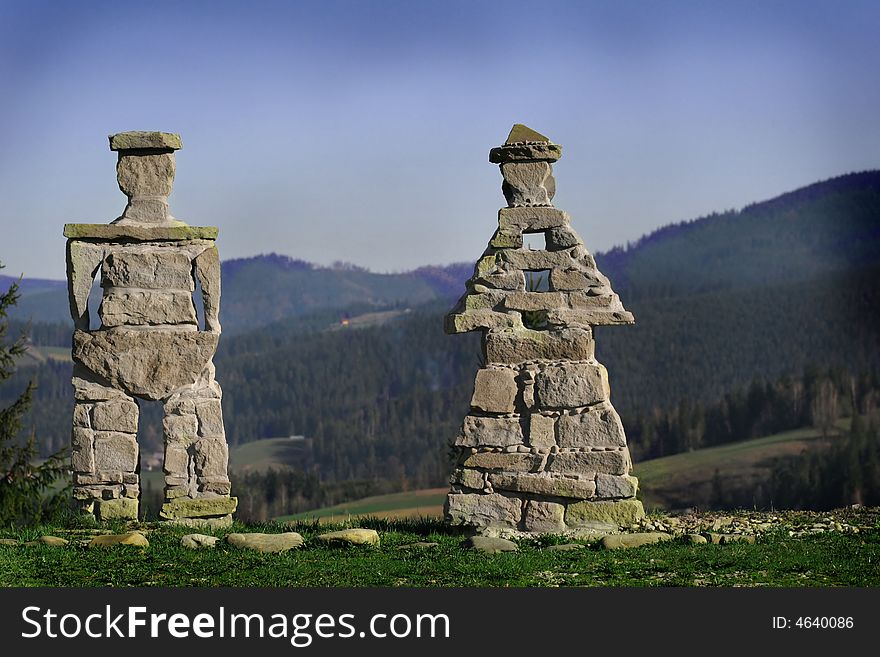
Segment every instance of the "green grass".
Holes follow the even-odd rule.
[[[162,468],[151,470],[147,470],[143,469],[140,473],[140,478],[141,486],[145,489],[148,485],[161,492],[164,488],[164,473]]]
[[[447,490],[443,489],[428,489],[375,496],[365,498],[355,501],[284,517],[278,519],[279,521],[292,520],[306,520],[312,518],[333,518],[351,516],[388,515],[393,516],[405,510],[436,508],[443,505]]]
[[[68,347],[33,345],[29,345],[23,353],[16,358],[16,366],[28,367],[51,360],[71,362],[71,349]]]
[[[390,310],[365,313],[351,317],[330,326],[325,330],[334,331],[349,329],[366,328],[376,326],[381,326],[410,312],[410,309],[397,310]]]
[[[72,360],[71,354],[71,350],[69,347],[49,346],[40,346],[36,348],[48,359],[52,359],[69,362]]]
[[[717,468],[726,486],[747,487],[767,478],[773,458],[797,454],[803,450],[822,444],[820,432],[814,429],[801,429],[760,438],[682,453],[636,463],[633,474],[639,478],[640,496],[648,509],[680,508],[705,506],[714,473]],[[387,518],[406,516],[408,510],[424,508],[431,511],[420,515],[438,516],[445,496],[445,489],[427,489],[376,496],[284,517],[278,520],[321,518],[344,520],[349,516],[375,515]],[[263,453],[270,453],[276,443],[287,439],[269,439],[246,444],[236,449],[234,454],[240,454],[256,464]],[[237,455],[232,462],[239,463]]]
[[[277,437],[258,440],[239,445],[230,451],[230,467],[240,470],[263,470],[270,467],[278,466],[295,465],[303,446],[302,440],[292,440],[287,437]]]
[[[71,544],[63,548],[0,546],[0,586],[116,586],[201,586],[330,587],[341,586],[484,587],[633,586],[880,586],[880,532],[876,527],[856,535],[830,533],[794,539],[779,531],[763,536],[753,545],[743,544],[694,546],[671,542],[622,551],[608,551],[589,546],[573,552],[545,551],[540,547],[559,538],[520,541],[520,552],[488,555],[465,550],[459,545],[462,537],[435,521],[395,522],[372,520],[358,523],[379,530],[383,544],[377,548],[331,548],[316,544],[315,534],[328,528],[314,523],[299,523],[293,527],[306,538],[306,547],[277,555],[238,550],[221,541],[216,548],[196,551],[179,547],[179,539],[190,529],[165,527],[149,532],[150,547],[145,549],[123,547],[100,549]],[[2,534],[28,540],[45,533],[58,533],[57,528],[43,527]],[[399,545],[419,540],[437,541],[440,547],[424,550],[400,550]],[[277,524],[246,527],[236,525],[236,531],[283,531],[290,528]]]
[[[230,466],[238,470],[262,470],[271,467],[294,465],[302,448],[302,441],[290,439],[286,437],[276,437],[248,442],[230,449]],[[160,491],[164,486],[164,476],[161,468],[150,471],[145,469],[141,471],[142,485],[146,485],[146,481],[150,480]]]

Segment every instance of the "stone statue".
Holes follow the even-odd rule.
[[[230,495],[230,483],[227,473],[228,451],[222,418],[221,393],[212,361],[219,339],[220,262],[215,242],[218,232],[216,227],[191,227],[168,214],[168,200],[175,174],[175,151],[182,147],[179,135],[159,132],[126,132],[110,136],[110,150],[118,152],[117,179],[129,202],[122,216],[109,224],[65,224],[70,309],[75,326],[72,351],[75,398],[72,437],[73,494],[83,511],[103,520],[118,518],[137,520],[139,505],[138,399],[163,402],[165,501],[159,516],[164,519],[185,524],[229,525],[238,500]],[[104,293],[97,313],[101,326],[93,331],[87,302],[97,272]],[[196,282],[200,285],[205,316],[200,328],[193,298]]]
[[[561,147],[535,131],[517,123],[503,146],[490,150],[489,161],[500,165],[507,207],[500,210],[498,228],[466,285],[468,291],[445,320],[448,334],[481,330],[484,365],[477,373],[471,407],[454,444],[458,457],[445,507],[447,523],[476,527],[500,526],[531,532],[557,532],[599,521],[627,524],[645,515],[641,503],[636,498],[637,480],[630,476],[631,462],[622,423],[610,400],[610,389],[606,369],[595,360],[592,326],[633,323],[633,316],[625,310],[570,223],[570,215],[550,205],[556,190],[551,165],[561,157]],[[544,249],[524,249],[524,234],[544,235]]]

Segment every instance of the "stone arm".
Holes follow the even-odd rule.
[[[90,323],[88,304],[90,292],[97,273],[104,259],[106,252],[103,246],[73,239],[67,241],[67,271],[70,311],[76,329],[85,331],[89,331]]]
[[[205,317],[205,330],[209,332],[220,333],[219,313],[220,291],[220,262],[217,247],[210,247],[193,260],[196,279],[201,286]]]

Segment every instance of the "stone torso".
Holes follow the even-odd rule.
[[[103,298],[98,312],[103,328],[163,326],[175,330],[196,330],[198,326],[196,311],[192,296],[194,291],[193,258],[208,246],[201,244],[178,245],[173,244],[121,244],[110,247],[101,267],[101,283]]]

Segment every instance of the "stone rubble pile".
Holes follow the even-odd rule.
[[[191,227],[168,214],[168,200],[175,173],[175,151],[182,148],[179,135],[156,132],[128,132],[110,136],[110,149],[118,153],[117,180],[129,203],[121,217],[109,224],[65,224],[70,309],[75,325],[73,347],[75,403],[73,418],[71,465],[74,473],[74,495],[84,511],[102,520],[137,519],[140,497],[138,430],[139,400],[163,402],[165,501],[159,516],[175,523],[228,526],[238,501],[230,496],[230,483],[227,473],[228,451],[222,418],[221,393],[212,361],[219,340],[220,262],[215,242],[218,231],[213,227]],[[99,275],[103,296],[97,312],[101,327],[92,330],[88,301],[95,275]],[[205,319],[200,327],[192,294],[199,284]]]
[[[551,166],[561,155],[561,146],[517,123],[503,146],[490,150],[490,162],[500,164],[507,207],[499,210],[498,227],[467,285],[467,291],[445,321],[448,334],[480,330],[485,365],[477,372],[470,411],[454,444],[458,457],[444,511],[448,523],[480,528],[505,527],[531,532],[559,532],[598,520],[622,524],[634,523],[645,514],[636,496],[637,480],[630,475],[632,465],[621,421],[611,402],[607,370],[595,359],[592,327],[633,322],[573,227],[569,214],[550,205],[556,189]],[[524,235],[543,235],[544,248],[525,248]]]
[[[870,527],[860,523],[854,523],[847,519],[830,514],[802,511],[782,511],[774,513],[758,512],[722,513],[714,514],[698,513],[662,516],[645,518],[627,527],[627,531],[654,531],[667,532],[675,536],[690,535],[701,535],[717,543],[721,537],[756,536],[769,532],[784,531],[789,537],[795,537],[832,532],[855,534]],[[728,538],[726,542],[732,542],[734,538]]]

